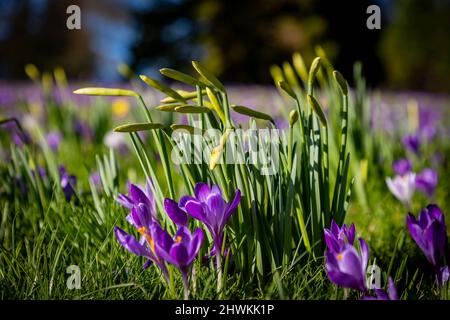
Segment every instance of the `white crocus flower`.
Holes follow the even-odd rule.
[[[403,175],[398,175],[393,178],[387,177],[386,182],[389,189],[396,198],[408,206],[410,206],[412,198],[414,194],[415,190],[415,186],[416,174],[412,172],[410,172]]]

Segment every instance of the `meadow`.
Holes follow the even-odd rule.
[[[27,64],[25,70],[30,79],[28,84],[3,83],[0,87],[0,299],[326,299],[432,300],[449,298],[448,200],[450,187],[449,164],[449,96],[410,92],[389,92],[367,88],[361,64],[355,63],[353,74],[342,74],[335,70],[322,50],[316,59],[306,62],[299,53],[290,60],[269,70],[274,81],[274,86],[226,86],[200,63],[194,61],[189,74],[166,68],[159,70],[165,81],[136,74],[124,65],[118,67],[128,83],[105,87],[94,83],[69,83],[62,68],[48,71]]]

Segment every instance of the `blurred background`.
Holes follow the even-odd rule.
[[[351,74],[353,62],[362,60],[369,85],[373,87],[439,92],[448,92],[450,88],[450,0],[434,0],[358,1],[351,4],[341,1],[305,0],[195,0],[0,0],[0,80],[25,80],[24,65],[31,62],[41,70],[52,70],[56,67],[64,67],[71,81],[84,81],[117,82],[123,80],[117,69],[118,64],[125,63],[138,72],[156,76],[158,68],[167,67],[188,70],[192,59],[200,60],[227,83],[244,83],[271,84],[269,67],[291,58],[292,53],[298,51],[309,61],[314,55],[314,47],[321,45],[336,67],[345,74]],[[381,9],[381,30],[370,30],[366,28],[367,6],[377,4]],[[81,30],[68,30],[66,8],[74,3],[81,8]]]

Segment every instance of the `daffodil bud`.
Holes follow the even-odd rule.
[[[289,124],[291,127],[298,121],[299,115],[297,110],[292,110],[289,115]]]
[[[88,88],[84,88],[76,90],[72,93],[77,94],[83,95],[102,96],[126,96],[137,97],[140,95],[139,94],[132,90],[123,89],[107,88],[102,88],[90,87]]]
[[[348,86],[347,82],[344,78],[341,73],[335,70],[333,73],[334,78],[338,85],[343,95],[347,96],[348,92]]]

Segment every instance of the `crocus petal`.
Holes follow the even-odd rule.
[[[150,209],[151,204],[149,199],[145,193],[139,186],[132,184],[130,184],[129,191],[130,196],[133,201],[137,204],[138,203],[143,203],[149,206]]]
[[[178,243],[182,243],[184,246],[188,246],[191,241],[192,236],[188,228],[184,226],[181,226],[177,231],[174,237],[174,242]]]
[[[399,299],[396,287],[395,288],[395,284],[392,278],[393,277],[389,277],[388,284],[388,295],[390,300],[399,300]]]
[[[361,260],[358,255],[356,249],[353,248],[355,247],[350,246],[340,254],[343,257],[337,260],[341,271],[348,274],[357,276],[358,277],[363,269],[362,267]]]
[[[193,218],[198,220],[204,223],[210,223],[205,218],[203,207],[200,203],[194,200],[190,200],[186,202],[185,206],[184,206],[188,214],[192,216]]]
[[[359,290],[364,292],[367,291],[365,280],[365,272],[362,272],[361,261],[355,248],[348,244],[341,253],[335,253],[328,251],[326,254],[326,261],[325,265],[328,276],[332,282],[338,285],[349,288]]]
[[[330,230],[326,229],[324,230],[325,242],[327,246],[330,251],[339,252],[341,249],[338,242],[336,238],[331,232]]]
[[[166,198],[164,201],[164,207],[166,212],[171,220],[178,226],[183,226],[187,225],[188,220],[187,218],[187,214],[181,209],[180,209],[178,205],[174,200]]]
[[[148,252],[143,245],[138,242],[134,236],[130,235],[120,228],[116,226],[114,229],[115,234],[117,239],[122,246],[127,250],[132,253],[139,256],[148,256]]]
[[[213,227],[217,234],[221,233],[223,228],[222,226],[226,223],[225,218],[226,213],[227,205],[225,201],[220,194],[210,194],[206,200],[206,204],[205,217]]]
[[[173,240],[166,230],[162,229],[160,225],[158,223],[154,222],[151,226],[149,230],[151,236],[153,240],[155,248],[156,247],[158,247],[168,253],[173,243]]]
[[[405,158],[406,159],[400,159],[395,162],[394,161],[393,168],[396,174],[401,176],[411,172],[412,168],[412,164],[410,160]]]
[[[143,268],[144,271],[146,269],[153,264],[153,261],[149,259],[144,263]]]
[[[201,228],[197,228],[193,233],[191,242],[189,246],[188,251],[190,258],[189,263],[190,265],[197,255],[202,245],[203,241],[203,236],[204,238],[203,232]]]
[[[128,209],[131,209],[134,205],[132,199],[127,196],[123,194],[119,194],[116,199],[116,201],[124,207]]]
[[[211,190],[207,184],[200,182],[201,183],[197,183],[194,190],[196,198],[201,202],[206,202],[206,200],[208,196],[211,192]]]
[[[428,210],[430,217],[441,222],[443,224],[445,224],[445,220],[444,215],[442,211],[438,206],[434,204],[431,204],[426,207],[427,211]]]
[[[428,250],[425,254],[432,265],[438,268],[441,258],[444,258],[445,254],[445,250],[447,239],[445,226],[435,219],[430,226],[425,230],[424,236],[425,242],[429,244],[428,246]]]
[[[222,193],[220,187],[217,185],[213,185],[211,189],[211,193],[221,195],[222,197]]]
[[[181,208],[185,208],[186,203],[189,201],[194,201],[198,202],[199,201],[195,198],[191,196],[186,195],[182,197],[181,197],[178,203],[178,206]]]
[[[359,238],[359,242],[361,251],[361,260],[362,270],[364,274],[365,274],[367,266],[369,259],[369,249],[367,243],[361,238]]]
[[[408,213],[407,217],[407,221],[406,223],[410,234],[413,239],[419,247],[424,251],[425,247],[423,240],[423,230],[419,225],[415,217],[410,213]]]
[[[332,219],[331,223],[331,227],[330,229],[332,234],[337,238],[338,238],[340,232],[340,228],[334,219]]]
[[[175,243],[171,248],[169,253],[171,258],[171,263],[180,268],[184,267],[189,265],[189,256],[188,252],[186,248],[183,244],[179,243]]]
[[[432,197],[433,194],[438,183],[438,176],[436,171],[432,169],[426,168],[428,169],[424,169],[421,173],[417,175],[416,180],[416,187],[430,197]]]
[[[235,195],[231,203],[227,206],[225,220],[224,218],[225,222],[226,223],[231,215],[235,210],[239,204],[241,199],[241,192],[238,188],[235,193]]]
[[[355,225],[352,223],[346,235],[347,239],[348,242],[353,245],[355,237]]]

